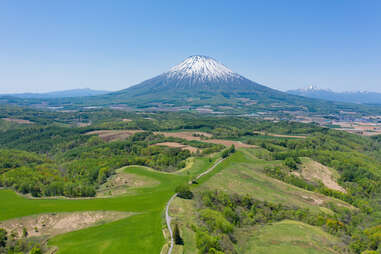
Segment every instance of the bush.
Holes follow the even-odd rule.
[[[221,248],[217,237],[211,235],[207,232],[201,231],[197,231],[196,236],[196,245],[200,252],[198,253],[214,253],[211,251],[220,250],[221,250]]]
[[[181,237],[179,228],[177,224],[176,223],[174,230],[174,236],[175,244],[178,245],[183,245],[184,243],[183,239]]]
[[[200,217],[203,222],[207,225],[210,231],[220,230],[223,233],[231,233],[233,230],[233,226],[220,212],[207,208],[200,211]]]
[[[287,157],[284,162],[285,165],[294,170],[298,169],[297,168],[297,164],[296,160],[292,157]]]
[[[42,253],[41,249],[39,245],[35,246],[34,246],[30,252],[30,254],[42,254]]]
[[[0,228],[0,247],[4,247],[6,246],[7,238],[8,240],[7,235],[7,231],[4,229]]]
[[[185,199],[191,199],[193,198],[193,194],[190,190],[189,186],[187,185],[182,185],[178,186],[175,190],[175,193],[176,191],[178,197]]]

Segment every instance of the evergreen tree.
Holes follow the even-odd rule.
[[[7,238],[8,240],[7,235],[7,231],[4,229],[0,228],[0,247],[4,247],[6,246]]]
[[[184,243],[182,238],[181,237],[179,228],[177,224],[176,223],[174,230],[174,236],[175,244],[178,245],[183,245]]]

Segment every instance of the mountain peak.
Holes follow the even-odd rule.
[[[160,94],[168,99],[171,94],[174,95],[173,100],[181,98],[203,98],[217,96],[223,96],[227,98],[233,96],[243,96],[254,93],[256,97],[271,93],[276,96],[279,92],[256,83],[234,72],[222,64],[211,57],[199,55],[195,55],[187,58],[179,64],[173,67],[167,72],[142,82],[123,91],[120,93],[128,93],[130,97],[141,96],[148,96],[154,94],[157,96]]]
[[[165,73],[168,78],[173,78],[181,80],[188,79],[195,81],[210,81],[227,80],[233,77],[237,77],[239,75],[236,74],[228,68],[211,57],[199,55],[195,55],[187,58],[179,64],[173,67],[166,73]]]

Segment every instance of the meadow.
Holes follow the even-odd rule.
[[[35,214],[57,212],[92,211],[100,210],[123,211],[133,212],[138,214],[122,220],[58,236],[49,241],[49,245],[58,246],[60,253],[159,253],[164,243],[162,231],[162,215],[164,207],[169,198],[174,192],[176,186],[187,181],[189,177],[162,173],[149,170],[143,167],[127,167],[126,172],[152,178],[160,183],[158,186],[138,189],[136,194],[109,198],[75,199],[27,199],[10,190],[0,190],[1,209],[0,220],[5,220]]]
[[[240,238],[242,254],[256,253],[259,254],[275,254],[279,253],[286,254],[336,254],[341,252],[334,248],[336,245],[340,245],[339,239],[325,232],[320,228],[308,225],[297,221],[286,220],[255,228],[251,228],[245,229],[238,233],[238,235],[244,235]],[[249,230],[251,233],[249,237],[247,237]]]
[[[109,198],[80,198],[76,199],[66,198],[49,198],[28,199],[10,190],[4,189],[0,190],[1,210],[0,221],[37,214],[88,211],[121,211],[134,213],[135,214],[125,219],[56,236],[48,241],[48,246],[58,246],[59,253],[160,253],[165,241],[163,234],[163,212],[166,204],[177,186],[188,183],[194,177],[214,163],[220,155],[216,153],[210,157],[202,157],[192,158],[191,166],[174,173],[160,172],[147,167],[139,166],[127,166],[122,169],[125,173],[132,174],[152,179],[160,184],[150,187],[134,188],[133,192]]]

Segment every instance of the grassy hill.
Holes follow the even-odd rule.
[[[342,252],[337,250],[337,246],[343,245],[340,240],[317,227],[311,226],[301,222],[288,220],[285,220],[280,222],[275,223],[258,228],[253,228],[249,237],[245,237],[250,231],[246,229],[238,233],[239,237],[242,233],[242,238],[238,237],[240,243],[242,243],[241,253],[246,254],[252,253],[265,254],[276,254],[280,253],[285,254],[337,254]]]
[[[350,204],[315,193],[307,191],[272,178],[267,176],[261,171],[266,165],[273,164],[278,165],[280,161],[265,161],[255,157],[256,150],[248,149],[240,149],[208,175],[200,179],[193,189],[196,196],[195,200],[186,200],[178,198],[174,201],[170,211],[174,219],[173,223],[180,226],[185,245],[175,245],[174,253],[196,253],[200,242],[196,225],[200,225],[200,211],[203,198],[198,197],[207,191],[212,193],[217,192],[225,193],[234,197],[234,195],[252,197],[256,200],[264,201],[309,210],[314,217],[320,214],[334,215],[336,211],[331,207],[346,207],[350,210],[356,211]],[[268,224],[264,223],[254,224],[241,221],[240,226],[236,225],[230,237],[237,240],[227,253],[236,253],[230,251],[234,249],[238,253],[269,253],[270,249],[274,253],[341,253],[338,249],[345,250],[345,244],[338,238],[323,231],[320,227],[309,225],[300,221],[282,220],[278,222]],[[222,236],[220,236],[221,241],[224,241]]]
[[[164,243],[162,232],[162,212],[167,201],[174,192],[174,188],[178,185],[187,181],[187,177],[151,171],[141,167],[127,167],[126,172],[148,177],[160,182],[160,186],[139,189],[136,194],[110,198],[78,199],[79,200],[65,199],[40,199],[34,200],[21,197],[9,190],[0,190],[0,196],[2,211],[0,215],[0,220],[4,220],[36,214],[47,213],[82,211],[108,210],[113,211],[126,211],[138,213],[126,219],[115,222],[94,227],[58,236],[49,241],[49,246],[58,246],[60,253],[97,253],[100,249],[102,253],[119,252],[123,249],[123,253],[159,253]]]

